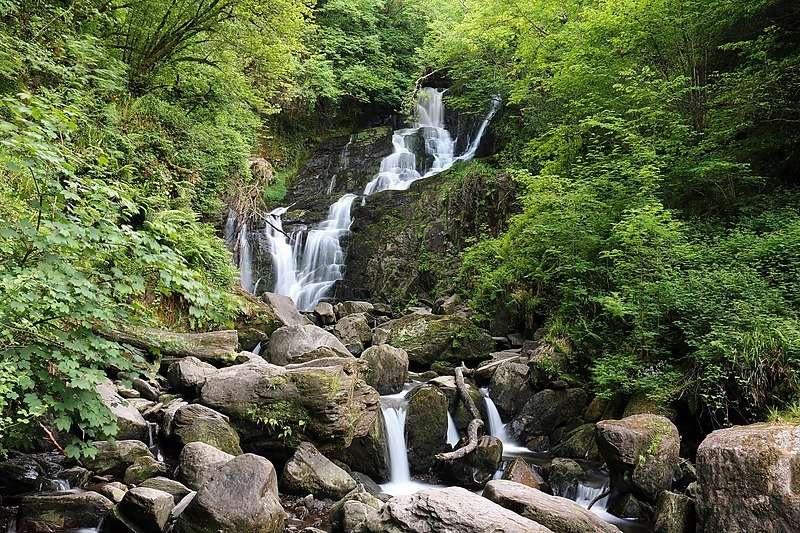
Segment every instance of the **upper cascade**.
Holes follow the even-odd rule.
[[[351,208],[358,195],[348,192],[330,206],[327,219],[308,230],[304,229],[288,234],[284,232],[281,218],[288,208],[282,207],[274,210],[267,215],[264,227],[260,234],[268,245],[272,263],[273,292],[292,298],[300,310],[312,310],[320,300],[327,295],[335,283],[344,277],[344,254],[340,239],[348,233],[352,224]],[[366,186],[362,193],[362,203],[370,195],[387,190],[405,190],[415,181],[436,175],[448,169],[456,162],[470,160],[475,156],[488,125],[501,106],[500,98],[493,98],[488,111],[463,154],[455,156],[456,142],[445,126],[444,89],[422,88],[417,92],[416,115],[413,126],[396,130],[392,136],[393,152],[381,161],[379,172]],[[253,239],[254,242],[241,242],[247,234],[247,224],[241,224],[239,245],[239,266],[242,277],[242,287],[252,292],[260,284],[252,279],[251,248],[260,245],[263,239]],[[347,166],[351,137],[340,157],[340,165]],[[333,189],[333,181],[328,188]],[[422,168],[417,167],[421,160]]]

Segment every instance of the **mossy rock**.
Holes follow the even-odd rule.
[[[423,472],[429,470],[435,463],[434,455],[447,450],[447,419],[449,403],[444,393],[435,386],[425,385],[414,390],[409,401],[406,422],[406,438],[410,468],[415,472]]]

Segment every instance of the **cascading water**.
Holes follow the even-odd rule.
[[[460,437],[451,414],[448,411],[448,417],[447,421],[448,425],[447,430],[447,443],[454,447],[460,441]]]
[[[523,453],[530,453],[530,449],[517,445],[508,435],[505,429],[505,425],[502,420],[496,407],[489,395],[488,389],[482,388],[480,391],[483,397],[489,424],[489,434],[499,439],[503,445],[503,455],[505,456]]]
[[[281,216],[286,212],[286,208],[277,209],[268,216],[267,238],[270,244],[273,268],[274,292],[292,297],[300,310],[311,310],[343,276],[344,254],[340,244],[341,239],[349,230],[352,221],[350,210],[356,195],[347,193],[331,206],[327,219],[307,232],[299,232],[288,237],[282,230]],[[455,157],[455,142],[445,126],[444,90],[424,88],[418,92],[416,124],[412,127],[398,130],[393,133],[393,152],[382,160],[379,172],[363,191],[365,197],[384,190],[404,190],[417,180],[435,175],[449,168],[457,161],[473,159],[489,123],[499,108],[500,98],[493,99],[489,110],[467,150],[459,156]],[[340,155],[340,170],[349,167],[349,149],[353,140],[352,136]],[[242,271],[242,284],[244,288],[253,288],[252,271]],[[427,169],[417,169],[417,153],[421,149],[426,161],[431,161]],[[327,187],[330,194],[335,187],[335,173]],[[242,252],[250,253],[240,248],[240,270],[242,266]],[[416,147],[421,136],[425,147]]]

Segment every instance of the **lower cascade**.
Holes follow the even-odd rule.
[[[291,297],[300,310],[310,310],[329,293],[336,282],[342,279],[345,265],[345,254],[340,241],[349,231],[353,221],[350,213],[352,205],[358,196],[348,192],[330,206],[327,218],[310,229],[303,229],[287,234],[283,229],[282,216],[288,211],[287,207],[278,208],[268,214],[262,231],[272,262],[272,292]],[[443,99],[446,89],[421,88],[417,93],[416,122],[412,127],[396,130],[392,136],[393,152],[382,160],[378,174],[367,184],[362,193],[362,202],[375,193],[387,190],[405,190],[415,181],[433,176],[450,168],[458,161],[469,161],[475,156],[488,125],[501,106],[500,98],[492,99],[487,113],[462,154],[455,156],[457,142],[445,126],[445,110]],[[253,293],[260,287],[259,280],[253,280],[252,245],[261,246],[261,239],[251,240],[247,222],[241,223],[236,240],[230,237],[234,232],[230,218],[226,228],[226,238],[230,248],[237,252],[242,288]],[[349,166],[349,150],[352,140],[352,135],[340,156],[339,169]],[[334,189],[336,173],[327,187],[330,193]],[[418,158],[422,154],[423,166],[418,168]]]

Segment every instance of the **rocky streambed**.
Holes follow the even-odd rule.
[[[594,398],[582,383],[563,378],[558,370],[570,353],[564,344],[515,336],[493,337],[474,325],[456,296],[399,313],[384,304],[355,301],[319,303],[313,312],[300,313],[288,298],[268,293],[252,301],[247,320],[234,331],[184,334],[133,328],[107,333],[147,352],[155,370],[144,378],[112,373],[98,391],[119,424],[116,441],[94,442],[95,454],[76,462],[43,445],[38,453],[12,453],[0,466],[3,528],[21,533],[69,531],[210,533],[215,532],[537,532],[640,531],[675,532],[800,531],[800,426],[764,423],[715,431],[695,449],[685,446],[669,411],[636,398]]]

